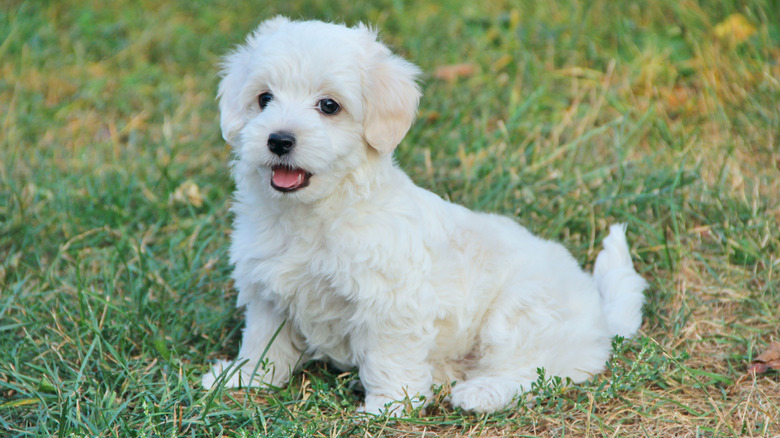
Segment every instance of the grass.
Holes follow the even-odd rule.
[[[743,379],[748,362],[780,335],[780,6],[776,0],[530,2],[381,1],[359,5],[349,1],[234,2],[10,1],[0,8],[0,429],[8,436],[596,436],[780,436],[780,377],[776,372]],[[609,223],[627,222],[638,271],[651,283],[641,336],[619,344],[607,372],[580,386],[540,375],[534,403],[522,399],[516,408],[483,417],[462,412],[441,401],[446,387],[427,411],[399,420],[354,421],[353,413],[362,395],[353,389],[356,373],[340,374],[322,363],[311,363],[286,386],[274,391],[203,391],[197,383],[209,360],[236,354],[241,328],[226,252],[230,223],[229,149],[220,138],[215,95],[219,57],[264,18],[274,14],[376,24],[386,42],[427,72],[419,119],[397,152],[398,163],[421,185],[468,207],[511,215],[538,234],[563,241],[586,267],[591,265]],[[477,70],[457,80],[439,80],[432,74],[438,66],[470,62]]]

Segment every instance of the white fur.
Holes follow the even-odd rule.
[[[602,370],[609,357],[612,335],[633,336],[641,324],[642,291],[646,284],[632,267],[623,227],[613,226],[596,263],[595,278],[582,270],[563,246],[534,236],[509,218],[470,211],[417,186],[392,162],[391,153],[412,124],[420,93],[415,81],[419,71],[415,66],[391,54],[371,29],[361,25],[353,28],[313,21],[298,22],[279,17],[264,22],[225,62],[219,97],[223,135],[235,149],[233,168],[236,185],[231,253],[239,305],[246,307],[246,325],[238,360],[232,365],[222,361],[203,377],[203,386],[282,385],[303,361],[322,358],[344,368],[357,367],[366,392],[364,412],[399,414],[385,404],[405,398],[431,397],[431,385],[457,382],[452,389],[451,403],[468,410],[487,412],[503,408],[537,379],[537,368],[581,382]],[[309,186],[287,194],[270,186],[271,166],[281,164],[307,169],[312,175]],[[295,134],[297,141],[294,151],[280,158],[268,150],[268,135],[281,130]],[[320,113],[315,106],[323,97],[339,101],[343,110],[334,116]],[[262,111],[256,102],[259,93],[271,92],[275,98]]]

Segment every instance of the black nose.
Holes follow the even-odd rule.
[[[269,135],[267,144],[270,151],[279,156],[289,153],[295,147],[295,137],[292,133],[286,132],[276,132]]]

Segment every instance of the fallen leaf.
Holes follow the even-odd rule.
[[[431,123],[438,121],[440,117],[440,113],[436,111],[429,111],[422,117],[424,118],[426,122]]]
[[[728,40],[736,43],[740,43],[746,40],[756,32],[756,28],[748,21],[746,17],[738,13],[730,15],[723,21],[714,27],[714,32],[717,37],[722,40]]]
[[[767,372],[771,369],[780,370],[780,342],[772,342],[769,346],[762,354],[753,359],[748,369],[748,374],[759,374]]]
[[[676,86],[672,89],[664,93],[666,102],[670,109],[674,111],[682,109],[688,104],[691,94],[686,88],[680,86]]]
[[[197,184],[191,180],[187,180],[178,187],[171,196],[171,201],[178,203],[188,203],[197,208],[203,206],[203,197]]]
[[[477,72],[477,67],[475,64],[467,63],[463,63],[459,64],[456,64],[440,66],[435,69],[434,76],[435,78],[448,81],[453,81],[459,78],[472,76]]]

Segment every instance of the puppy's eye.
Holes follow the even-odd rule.
[[[269,92],[264,92],[258,96],[258,100],[259,106],[261,110],[266,108],[266,107],[273,99],[273,95]]]
[[[329,98],[325,98],[318,102],[318,109],[323,113],[327,115],[333,115],[337,113],[340,109],[340,105],[334,100]]]

